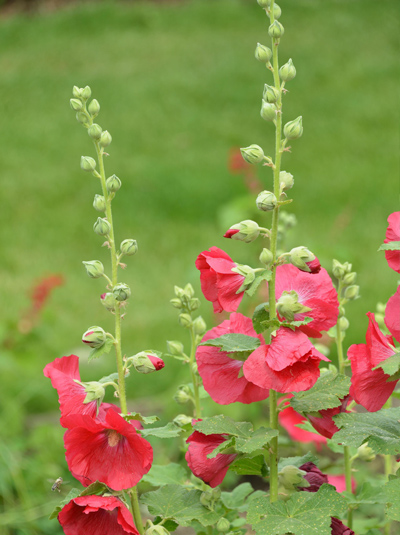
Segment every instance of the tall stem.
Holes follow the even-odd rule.
[[[195,416],[197,420],[201,418],[201,411],[199,391],[198,377],[193,368],[195,360],[196,346],[196,334],[192,325],[190,329],[191,341],[191,345],[190,362],[189,362],[194,393]]]

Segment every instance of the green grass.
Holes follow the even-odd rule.
[[[13,405],[29,414],[57,409],[56,397],[40,371],[47,362],[66,353],[84,355],[79,336],[93,323],[112,329],[112,319],[97,302],[104,285],[86,278],[81,261],[97,258],[107,262],[107,253],[91,229],[98,214],[90,207],[94,194],[100,192],[96,180],[79,170],[80,155],[94,155],[89,137],[76,122],[68,103],[73,85],[90,85],[102,108],[98,122],[114,135],[106,172],[119,175],[124,186],[113,203],[118,238],[136,237],[140,248],[123,275],[133,292],[124,327],[124,352],[131,355],[145,348],[165,349],[165,340],[181,338],[175,311],[169,304],[175,286],[191,282],[199,292],[199,276],[193,264],[199,252],[216,244],[242,263],[252,263],[258,248],[222,239],[221,209],[246,192],[240,178],[229,173],[226,162],[230,147],[259,143],[269,155],[273,152],[273,128],[258,117],[263,83],[271,81],[271,74],[252,58],[257,40],[268,45],[267,22],[255,1],[201,0],[170,4],[95,2],[74,5],[38,16],[16,15],[0,22],[0,112],[2,119],[0,162],[2,202],[0,234],[2,252],[1,321],[3,332],[28,304],[28,292],[34,280],[48,273],[64,273],[67,284],[54,292],[37,332],[20,342],[18,355],[5,352],[0,359],[9,394],[28,389]],[[351,325],[345,344],[363,342],[367,323],[365,313],[393,295],[397,279],[377,249],[383,241],[388,214],[398,209],[398,107],[395,99],[398,78],[397,1],[387,0],[378,3],[366,0],[288,0],[282,3],[285,34],[280,47],[281,63],[292,57],[298,73],[284,101],[285,120],[303,115],[304,134],[284,160],[284,169],[294,174],[293,204],[289,208],[300,220],[290,245],[307,245],[329,270],[332,258],[350,261],[358,274],[362,298],[347,307]],[[144,400],[150,396],[160,411],[175,388],[171,378],[182,371],[175,363],[169,369],[129,386],[129,393]],[[47,440],[37,430],[28,436],[36,443],[33,481],[40,481],[40,440]],[[27,446],[20,438],[25,420],[8,417],[13,435],[23,456]],[[62,445],[53,447],[50,473],[63,469]],[[107,362],[82,369],[85,379],[111,369]],[[259,170],[266,189],[270,189],[272,175],[267,167]],[[202,314],[212,326],[211,305],[203,301]],[[40,482],[40,492],[46,492],[46,484]]]

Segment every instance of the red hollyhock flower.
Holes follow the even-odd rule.
[[[270,345],[263,345],[253,351],[244,364],[243,371],[247,380],[265,389],[273,389],[278,392],[284,393],[308,390],[314,385],[320,375],[319,364],[321,360],[329,361],[329,359],[315,349],[305,334],[298,330],[294,332],[290,328],[281,327],[273,338]]]
[[[338,414],[343,412],[347,412],[346,408],[351,399],[350,395],[345,397],[345,398],[341,400],[341,404],[335,408],[322,410],[318,411],[320,416],[307,415],[308,419],[317,432],[329,439],[336,433],[339,429],[333,421],[332,417]]]
[[[355,535],[354,531],[349,528],[343,524],[340,520],[334,517],[331,517],[331,535]]]
[[[385,316],[384,320],[387,327],[394,338],[400,343],[400,285],[394,294],[388,301],[385,312]]]
[[[319,273],[322,268],[318,258],[316,256],[313,261],[305,262],[309,269],[310,269],[310,273],[313,274]]]
[[[58,516],[59,522],[63,528],[65,535],[97,535],[105,533],[108,535],[122,535],[128,533],[139,535],[130,512],[120,500],[112,496],[101,496],[93,495],[91,496],[83,496],[72,499],[68,504],[64,506]]]
[[[317,492],[321,485],[328,482],[328,476],[322,473],[316,465],[310,462],[300,465],[299,469],[308,473],[302,477],[311,485],[308,487],[298,487],[298,490],[310,492]]]
[[[366,344],[352,345],[348,351],[348,356],[351,362],[352,374],[351,381],[350,394],[354,399],[358,403],[364,407],[370,412],[374,412],[380,410],[391,395],[396,385],[396,381],[388,381],[391,377],[384,373],[381,368],[373,369],[388,358],[396,353],[390,336],[385,336],[380,330],[374,318],[374,314],[370,312],[366,314],[369,318],[369,323],[366,335]],[[389,317],[391,317],[390,313],[391,307],[389,307]]]
[[[86,397],[86,392],[83,386],[75,382],[75,380],[80,381],[79,366],[79,358],[75,355],[71,355],[60,358],[57,358],[52,362],[46,365],[44,369],[44,375],[52,380],[52,386],[58,391],[61,414],[60,424],[64,427],[68,427],[65,423],[65,418],[72,414],[85,414],[91,417],[96,416],[97,402],[93,401],[86,404],[83,403]]]
[[[135,426],[123,419],[112,407],[110,408],[103,408],[97,420],[85,415],[72,415],[65,420],[69,430],[65,433],[64,441],[68,466],[73,476],[86,486],[97,480],[101,481],[114,490],[122,490],[135,486],[150,469],[153,458],[152,446],[136,432]]]
[[[294,314],[294,320],[297,321],[303,320],[306,316],[313,318],[313,321],[306,325],[299,327],[302,332],[311,337],[317,338],[322,336],[321,331],[326,331],[336,324],[338,316],[339,305],[336,290],[333,285],[332,281],[326,270],[323,268],[312,277],[306,272],[301,271],[291,264],[278,266],[276,270],[276,299],[278,300],[284,291],[289,292],[293,290],[297,293],[299,303],[311,309],[309,312]]]
[[[326,443],[326,438],[316,433],[310,432],[298,427],[297,424],[305,423],[307,419],[295,411],[287,401],[287,407],[280,411],[278,416],[280,425],[287,431],[291,439],[298,442],[307,443],[313,442],[318,446],[322,443]]]
[[[199,346],[196,352],[196,358],[198,366],[198,371],[203,380],[204,387],[214,401],[220,404],[227,404],[235,402],[239,402],[247,404],[265,399],[269,396],[269,391],[259,387],[247,380],[245,376],[239,377],[244,362],[230,357],[228,353],[219,350],[219,348],[210,346]],[[202,340],[203,342],[230,333],[238,333],[258,338],[263,344],[263,338],[254,331],[252,321],[248,318],[239,313],[233,313],[228,320],[223,321],[220,325],[212,329],[206,333]]]
[[[207,300],[212,302],[215,314],[224,311],[232,312],[236,311],[243,297],[243,291],[239,294],[235,293],[240,289],[245,277],[232,271],[237,265],[225,252],[216,247],[211,247],[210,251],[203,251],[198,257],[195,264],[200,271],[200,279],[202,292]]]
[[[399,212],[395,212],[389,215],[388,220],[389,224],[386,231],[386,237],[383,243],[389,243],[393,241],[400,241],[400,210]],[[391,268],[398,273],[400,273],[400,251],[385,251],[385,256],[389,266]]]
[[[227,435],[221,434],[216,434],[206,435],[195,430],[188,438],[189,447],[186,453],[185,458],[192,473],[213,488],[219,485],[223,480],[228,470],[230,465],[236,457],[236,454],[219,454],[214,458],[208,459],[207,455],[211,453],[217,447],[222,443],[228,439]],[[194,424],[201,420],[196,420],[192,422]]]

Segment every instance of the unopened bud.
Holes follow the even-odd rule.
[[[216,487],[211,490],[211,494],[213,501],[219,500],[221,496],[222,492],[220,487]]]
[[[137,241],[133,239],[126,239],[121,242],[120,246],[120,250],[123,255],[130,256],[135,255],[138,250],[138,248]]]
[[[364,443],[358,448],[357,453],[357,457],[361,460],[366,462],[370,462],[374,460],[376,458],[376,454],[374,452],[371,447],[368,446],[368,443]]]
[[[345,266],[335,259],[333,259],[332,270],[332,274],[333,274],[335,278],[339,280],[343,278],[346,272],[346,270]]]
[[[95,140],[99,140],[102,134],[102,130],[101,126],[95,123],[91,125],[88,130],[88,134],[91,138]]]
[[[96,166],[96,162],[93,158],[86,156],[82,156],[81,158],[80,165],[81,169],[87,171],[91,172],[95,170]]]
[[[93,227],[94,232],[100,236],[104,236],[108,235],[111,229],[111,225],[110,224],[106,219],[102,218],[99,217],[95,223]]]
[[[185,385],[182,385],[184,386],[179,387],[173,398],[178,404],[186,404],[190,399],[190,392],[189,388]]]
[[[386,308],[386,304],[379,302],[378,302],[376,306],[376,308],[377,312],[383,315],[385,314]]]
[[[280,38],[284,33],[284,28],[282,24],[278,21],[276,20],[269,26],[268,33],[271,38]]]
[[[103,399],[105,394],[105,388],[101,383],[94,381],[91,382],[83,383],[81,384],[85,387],[86,396],[83,402],[85,404],[95,401],[97,402],[97,406],[99,407]]]
[[[105,148],[106,147],[110,145],[112,141],[112,137],[110,133],[109,133],[106,129],[101,135],[99,143],[101,147]]]
[[[262,106],[260,112],[261,117],[265,120],[268,121],[272,121],[276,119],[276,106],[267,102],[264,100],[262,100]]]
[[[357,276],[357,273],[355,272],[348,272],[350,273],[346,273],[343,278],[343,282],[344,284],[349,286],[354,284],[356,280]]]
[[[287,81],[291,81],[296,75],[296,69],[291,58],[286,64],[282,65],[280,69],[279,70],[279,75],[282,81],[287,82]]]
[[[87,108],[92,117],[96,117],[99,114],[100,110],[100,106],[99,102],[95,99],[94,99],[89,103],[88,108]]]
[[[101,302],[102,305],[109,311],[114,311],[115,309],[116,303],[117,303],[113,293],[109,292],[105,293],[100,296]]]
[[[184,289],[179,287],[176,284],[174,287],[174,292],[177,297],[181,299],[185,297],[185,291]]]
[[[302,136],[303,132],[302,120],[302,116],[300,116],[294,120],[287,123],[285,125],[283,130],[285,138],[290,139],[296,139]]]
[[[276,305],[279,315],[286,318],[289,321],[293,321],[295,314],[303,313],[307,312],[311,310],[310,308],[305,306],[298,301],[299,297],[296,291],[293,290],[289,291],[283,291],[282,294],[278,300]]]
[[[181,299],[177,298],[172,298],[170,301],[170,302],[174,308],[181,309],[183,306]]]
[[[294,183],[294,179],[292,174],[285,171],[281,171],[279,174],[279,182],[283,190],[291,189],[293,187]]]
[[[94,198],[93,205],[93,206],[97,211],[104,212],[106,209],[106,202],[104,196],[96,194]]]
[[[186,313],[183,313],[179,315],[179,323],[182,327],[189,328],[192,324],[192,320],[190,315]]]
[[[257,4],[258,3],[260,7],[264,8],[264,9],[269,7],[271,3],[271,0],[257,0]]]
[[[259,61],[263,63],[268,63],[272,57],[272,53],[271,49],[259,43],[258,42],[255,51],[255,58]]]
[[[91,94],[91,88],[89,86],[85,86],[85,88],[81,89],[81,95],[84,100],[88,100],[90,98]]]
[[[131,362],[136,370],[140,373],[147,374],[161,369],[165,366],[164,362],[158,355],[151,351],[143,351],[127,359],[127,362]]]
[[[319,261],[317,257],[310,251],[304,246],[300,246],[292,249],[289,254],[290,262],[292,264],[299,269],[311,273],[317,273],[321,270],[321,266]]]
[[[82,110],[83,108],[83,104],[81,100],[76,98],[74,99],[70,99],[70,105],[73,110],[77,112]]]
[[[264,211],[270,211],[274,209],[277,205],[277,201],[276,196],[272,192],[265,190],[258,194],[256,201],[256,204],[258,209]]]
[[[200,307],[201,303],[199,299],[197,298],[191,298],[189,302],[189,308],[191,311],[195,311],[196,310]]]
[[[184,414],[178,414],[173,420],[174,423],[180,427],[184,427],[192,423],[192,419],[193,418]]]
[[[200,495],[200,502],[203,506],[208,507],[210,507],[213,501],[212,491],[208,490],[207,490]]]
[[[98,348],[104,345],[107,338],[106,333],[101,327],[97,326],[93,326],[88,329],[83,335],[82,342],[88,345],[93,348]]]
[[[255,222],[251,220],[246,220],[241,222],[230,227],[230,229],[225,233],[224,237],[246,242],[247,243],[250,243],[257,239],[259,235],[260,231],[259,225]]]
[[[344,332],[345,331],[349,328],[349,323],[348,319],[344,316],[343,316],[339,318],[338,322],[338,326],[340,330],[340,331]]]
[[[162,525],[158,524],[154,524],[149,520],[146,522],[144,535],[170,535],[168,530]]]
[[[184,348],[183,344],[179,341],[167,341],[167,349],[170,354],[177,356],[181,356],[184,352]]]
[[[73,90],[72,91],[73,97],[77,99],[81,98],[81,89],[79,87],[75,86],[73,86]]]
[[[95,260],[91,261],[87,262],[83,261],[87,274],[90,278],[94,278],[94,279],[102,277],[104,273],[104,267],[101,261]]]
[[[120,302],[126,301],[131,295],[131,290],[128,285],[127,285],[123,283],[118,283],[113,289],[113,294],[116,300]]]
[[[280,94],[278,90],[273,86],[266,84],[265,83],[264,87],[263,96],[263,100],[269,103],[276,103],[279,98]]]
[[[121,181],[114,173],[113,175],[106,179],[106,187],[108,192],[110,193],[115,192],[119,190],[121,186]]]
[[[81,112],[77,112],[76,114],[76,118],[79,123],[85,125],[87,124],[88,120],[88,119],[85,113]]]
[[[279,5],[275,3],[273,9],[274,19],[279,19],[282,13],[281,9]]]
[[[348,300],[354,300],[358,298],[359,297],[359,293],[360,287],[357,285],[352,285],[348,287],[347,287],[344,292],[344,297]]]
[[[308,473],[304,470],[302,470],[295,466],[291,465],[287,465],[278,473],[279,479],[279,484],[289,491],[298,486],[307,488],[311,484],[303,477]]]
[[[339,309],[339,317],[341,317],[345,315],[345,307],[341,305],[340,304],[338,311]]]
[[[264,154],[263,149],[259,146],[255,144],[253,144],[248,147],[240,149],[243,158],[247,163],[252,164],[256,164],[262,162],[264,158]]]
[[[206,324],[204,320],[201,316],[199,316],[193,321],[193,325],[194,333],[199,336],[204,334],[206,330]]]
[[[193,298],[195,293],[193,287],[190,283],[187,283],[185,286],[184,291],[184,295],[189,299]]]
[[[217,531],[224,533],[229,531],[231,525],[229,520],[225,518],[220,518],[216,525]]]
[[[268,266],[273,262],[273,256],[272,252],[268,249],[264,247],[259,257],[260,262],[265,265]]]

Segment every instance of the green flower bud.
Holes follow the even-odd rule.
[[[86,392],[86,396],[83,403],[86,404],[96,400],[98,409],[103,399],[105,394],[105,390],[104,386],[100,383],[95,381],[91,381],[93,382],[81,383],[84,387]]]
[[[96,194],[94,198],[93,205],[93,206],[97,211],[104,212],[106,209],[106,202],[104,196]]]
[[[72,93],[74,98],[79,99],[82,97],[81,92],[82,90],[76,86],[73,86],[73,88]]]
[[[196,310],[200,307],[201,303],[199,299],[197,298],[191,298],[189,302],[189,308],[191,311],[195,311]]]
[[[122,241],[120,245],[120,249],[122,254],[128,256],[133,256],[138,250],[138,248],[137,241],[133,239],[126,239]]]
[[[151,373],[159,370],[164,368],[164,362],[155,352],[151,351],[142,351],[133,356],[128,358],[126,362],[132,363],[137,372],[145,374]]]
[[[285,124],[283,130],[285,138],[290,139],[296,139],[302,136],[303,132],[302,120],[302,116],[299,116],[298,118]]]
[[[84,100],[88,100],[90,98],[91,94],[91,88],[88,86],[84,87],[86,88],[81,89],[81,95]]]
[[[265,120],[268,121],[274,121],[276,118],[276,112],[277,110],[275,105],[262,100],[262,106],[260,112],[261,117]]]
[[[170,535],[168,530],[163,526],[159,524],[155,524],[155,526],[149,519],[146,523],[144,535]]]
[[[298,468],[298,467],[291,465],[287,465],[278,473],[279,479],[279,485],[288,490],[293,490],[296,486],[306,487],[310,486],[309,482],[303,477],[307,474],[307,472]]]
[[[100,106],[99,102],[95,99],[94,99],[89,103],[88,107],[88,111],[94,119],[99,113],[100,111]]]
[[[258,209],[264,211],[270,211],[274,209],[277,205],[277,201],[276,196],[272,192],[265,190],[258,194],[256,201],[256,204]]]
[[[268,33],[271,38],[280,38],[284,33],[284,28],[282,24],[278,21],[276,20],[269,26]]]
[[[210,508],[214,500],[213,501],[212,491],[208,490],[207,490],[200,495],[200,503],[204,506]]]
[[[195,293],[193,287],[190,283],[187,283],[184,289],[184,295],[189,299],[193,298]]]
[[[93,261],[83,262],[84,265],[88,276],[95,279],[102,277],[104,273],[104,267],[101,261],[95,260]]]
[[[368,445],[368,443],[364,443],[358,448],[357,453],[357,457],[361,460],[366,462],[370,462],[374,460],[376,456],[373,450]]]
[[[220,487],[216,487],[211,490],[211,494],[213,501],[216,501],[220,499],[222,492]]]
[[[222,532],[224,533],[229,531],[231,525],[228,519],[224,518],[220,518],[216,525],[217,531]]]
[[[264,158],[264,153],[262,148],[255,144],[253,144],[248,147],[240,149],[243,158],[247,163],[252,164],[256,164],[262,162]]]
[[[332,272],[335,278],[337,278],[339,280],[343,278],[346,272],[346,267],[338,261],[335,259],[333,259],[332,270]]]
[[[188,385],[184,385],[180,386],[175,394],[173,399],[179,404],[186,404],[190,399],[190,389],[186,386]]]
[[[121,181],[114,173],[113,175],[106,179],[106,187],[108,192],[110,193],[115,192],[119,190],[121,186]]]
[[[174,288],[174,292],[177,297],[181,299],[185,296],[185,292],[184,289],[179,287],[175,285]]]
[[[303,313],[307,312],[311,310],[310,308],[303,305],[298,301],[298,295],[296,291],[292,290],[293,291],[283,291],[277,303],[277,310],[280,316],[285,317],[289,321],[293,321],[295,314]]]
[[[91,125],[88,130],[88,134],[91,138],[95,140],[99,140],[102,134],[102,128],[97,124],[95,123]]]
[[[79,123],[85,125],[87,124],[88,120],[86,114],[82,112],[77,112],[76,114],[76,118]]]
[[[224,237],[236,240],[243,241],[246,243],[250,243],[254,241],[258,238],[260,232],[260,228],[258,224],[251,220],[246,220],[241,222],[230,227],[230,229],[225,233]]]
[[[128,285],[127,285],[123,283],[118,283],[113,289],[113,294],[116,300],[120,302],[126,301],[131,295],[131,290]]]
[[[81,111],[83,108],[83,104],[81,100],[79,99],[70,99],[70,105],[73,110],[79,112],[77,111]]]
[[[264,8],[264,9],[269,7],[271,3],[271,0],[257,0],[257,4],[258,3],[260,7]]]
[[[341,317],[345,315],[345,307],[341,305],[339,307],[339,317]]]
[[[339,318],[338,322],[338,326],[340,330],[340,331],[344,332],[345,331],[349,328],[349,323],[348,319],[344,316],[343,316]]]
[[[280,94],[278,90],[273,86],[266,84],[265,83],[264,87],[263,96],[263,100],[269,103],[276,103],[279,98]]]
[[[359,293],[360,287],[357,285],[351,285],[345,289],[344,295],[345,299],[350,300],[354,300],[358,298],[359,297]]]
[[[190,425],[192,421],[192,417],[188,416],[184,414],[178,414],[173,420],[174,423],[180,427],[184,427]]]
[[[260,262],[265,265],[268,266],[273,262],[273,256],[272,252],[268,249],[264,247],[259,257]]]
[[[96,162],[93,158],[86,156],[82,156],[81,158],[80,165],[81,169],[86,171],[90,171],[91,172],[95,170],[96,166]]]
[[[101,327],[97,326],[93,326],[88,329],[83,335],[82,342],[88,345],[93,348],[98,348],[104,345],[107,338],[106,333]]]
[[[101,300],[101,304],[109,311],[114,311],[116,306],[117,302],[112,292],[108,292],[103,294],[102,294],[100,298]]]
[[[300,246],[292,249],[289,254],[289,260],[294,266],[303,271],[311,273],[318,273],[321,268],[319,261],[315,255],[304,246]]]
[[[280,69],[279,70],[279,75],[282,81],[287,82],[287,81],[291,81],[296,75],[296,69],[291,58],[286,64],[282,65]]]
[[[281,9],[279,5],[275,3],[273,8],[274,18],[275,19],[279,19],[282,13]]]
[[[346,273],[343,278],[343,282],[344,284],[349,286],[354,284],[356,280],[357,276],[357,273],[355,272],[348,272],[350,273]]]
[[[101,218],[99,217],[95,223],[93,227],[94,232],[100,236],[104,236],[108,235],[111,229],[111,225],[110,224],[105,218]]]
[[[174,298],[170,300],[170,302],[174,308],[181,309],[183,306],[181,299],[177,298]]]
[[[259,61],[263,63],[268,63],[272,57],[272,53],[271,49],[259,43],[258,42],[255,51],[255,58]]]
[[[279,181],[280,185],[283,190],[287,190],[292,188],[294,184],[294,179],[292,174],[285,171],[281,171],[279,174]]]
[[[179,341],[167,341],[167,349],[170,354],[177,356],[181,356],[184,352],[184,348],[183,344]]]
[[[110,133],[106,130],[102,132],[99,143],[101,147],[105,148],[106,147],[110,145],[112,141],[112,137]]]
[[[386,310],[386,304],[379,302],[378,302],[376,306],[377,313],[384,315]]]
[[[201,316],[198,316],[193,322],[194,333],[199,336],[204,334],[206,330],[206,324],[204,320]]]
[[[183,313],[179,315],[179,324],[183,327],[187,328],[191,327],[192,323],[192,320],[190,315],[186,313]]]

